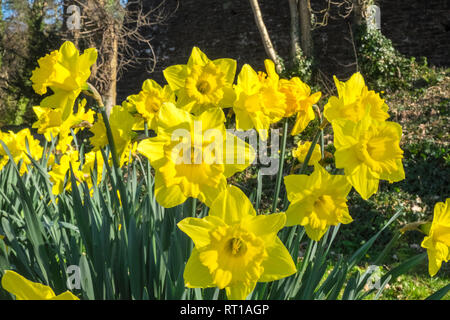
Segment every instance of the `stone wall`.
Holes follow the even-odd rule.
[[[422,56],[427,57],[428,61],[431,65],[442,66],[450,66],[450,0],[417,0],[413,1],[409,0],[380,0],[382,30],[383,34],[392,40],[396,48],[405,55],[418,57]]]
[[[143,81],[149,77],[162,84],[166,83],[161,72],[169,65],[186,63],[193,46],[197,46],[212,59],[225,57],[237,59],[239,71],[243,64],[248,63],[257,70],[264,70],[263,60],[267,58],[248,0],[180,0],[176,11],[163,25],[155,26],[150,34],[158,60],[153,74],[146,72],[143,66],[128,71],[124,73],[118,86],[118,104],[128,95],[138,92]],[[402,53],[408,56],[425,56],[430,64],[440,66],[450,66],[450,0],[380,0],[382,33],[393,41],[395,47]],[[355,70],[355,58],[350,27],[351,17],[344,19],[345,7],[333,6],[326,26],[313,30],[314,45],[321,71],[328,77],[335,74],[341,78],[349,77]],[[285,59],[289,59],[290,23],[289,10],[287,0],[259,0],[263,17],[277,52]],[[327,1],[311,0],[312,8],[318,11],[324,7]],[[173,0],[167,0],[167,11],[175,10],[177,1]],[[150,8],[160,0],[146,0]]]

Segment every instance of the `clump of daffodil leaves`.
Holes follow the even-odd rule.
[[[298,225],[304,227],[307,235],[314,241],[319,241],[331,226],[353,222],[347,206],[347,198],[352,187],[366,200],[377,192],[380,180],[396,182],[406,178],[402,163],[403,153],[400,147],[401,125],[389,121],[388,107],[379,94],[368,89],[361,74],[356,72],[346,83],[334,78],[338,96],[332,96],[324,106],[320,129],[330,123],[334,132],[335,164],[342,174],[330,174],[322,164],[323,152],[315,142],[303,141],[291,152],[298,162],[308,164],[314,168],[311,174],[291,174],[283,177],[289,204],[284,212],[258,214],[248,197],[239,187],[228,184],[228,178],[247,169],[255,160],[257,150],[227,130],[227,117],[234,115],[236,130],[256,130],[261,141],[266,141],[272,124],[296,117],[290,135],[298,135],[317,117],[314,108],[321,96],[298,78],[284,79],[278,75],[271,60],[265,60],[265,71],[257,72],[246,63],[237,74],[237,61],[228,58],[211,60],[195,46],[186,64],[170,66],[163,71],[167,84],[162,86],[151,79],[144,81],[141,92],[130,96],[120,105],[113,106],[108,116],[88,107],[86,99],[79,98],[82,93],[92,93],[87,82],[91,67],[96,61],[98,51],[89,48],[81,54],[72,42],[65,42],[60,48],[39,59],[31,78],[33,89],[40,95],[48,94],[34,110],[37,120],[32,126],[55,146],[45,163],[52,192],[57,197],[71,189],[70,172],[78,182],[85,182],[92,193],[101,179],[104,165],[116,159],[115,165],[123,167],[145,156],[154,170],[154,193],[157,203],[166,209],[183,204],[189,198],[197,199],[210,209],[205,217],[186,217],[176,224],[192,241],[194,246],[184,269],[184,283],[189,288],[224,288],[228,299],[245,299],[255,288],[258,282],[272,282],[297,273],[297,264],[277,234],[281,229]],[[450,206],[448,198],[445,203],[436,204],[433,221],[422,244],[428,251],[430,275],[434,276],[444,262],[450,259]],[[19,166],[20,174],[27,173],[33,159],[37,161],[43,156],[43,149],[27,128],[17,133],[1,133],[0,169],[12,160]],[[30,281],[9,269],[2,277],[2,287],[19,299],[78,299],[69,291],[56,296],[50,287]],[[74,137],[79,130],[89,131],[91,148],[81,156]],[[101,151],[113,142],[114,146],[107,161]],[[139,138],[138,130],[153,131],[152,137]],[[180,163],[174,155],[187,156],[191,161]],[[90,176],[95,166],[97,173],[97,181]],[[229,141],[234,141],[232,149],[226,147]],[[179,150],[181,141],[187,147]],[[177,136],[181,129],[186,135]],[[238,156],[243,155],[241,161],[236,161]]]

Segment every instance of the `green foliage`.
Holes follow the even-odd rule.
[[[59,30],[60,24],[55,21],[50,22],[47,10],[53,2],[40,0],[26,1],[6,1],[5,5],[11,13],[10,17],[3,19],[1,28],[5,31],[1,33],[0,42],[0,54],[1,58],[0,71],[4,76],[0,80],[0,125],[15,125],[23,123],[31,124],[35,119],[31,108],[39,103],[42,98],[33,91],[30,79],[32,72],[38,65],[36,58],[42,57],[54,49],[54,45],[60,42]]]
[[[414,57],[407,58],[398,52],[393,46],[392,42],[387,38],[377,29],[367,29],[366,25],[362,25],[356,33],[356,43],[358,63],[361,72],[370,88],[376,91],[388,90],[393,91],[403,88],[412,88],[414,81],[426,66],[426,60],[421,64],[417,63]]]
[[[22,96],[17,98],[12,96],[5,96],[0,107],[0,117],[1,121],[0,124],[5,125],[3,124],[10,125],[21,125],[23,122],[23,117],[29,105],[29,98]]]
[[[283,77],[287,78],[298,77],[304,82],[309,84],[312,78],[314,66],[314,61],[312,58],[308,58],[306,57],[302,54],[300,54],[296,60],[295,58],[294,65],[289,68],[286,69],[283,74]]]

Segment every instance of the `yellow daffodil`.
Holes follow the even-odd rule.
[[[4,143],[13,157],[15,163],[18,165],[21,159],[23,161],[22,165],[19,169],[21,175],[22,173],[28,172],[27,165],[31,164],[31,161],[27,155],[28,153],[34,160],[40,159],[42,155],[43,149],[40,145],[39,141],[35,139],[31,134],[29,129],[25,128],[16,133],[10,131],[7,133],[2,133],[0,138]],[[9,161],[8,155],[7,154],[3,147],[0,147],[0,156],[2,156],[2,160],[1,164],[4,165]],[[26,147],[28,142],[28,148]]]
[[[236,70],[236,61],[232,59],[222,59],[210,60],[199,48],[194,47],[186,65],[176,65],[166,68],[163,73],[170,87],[177,95],[178,99],[177,103],[179,107],[195,114],[199,114],[205,110],[210,108],[221,107],[219,108],[231,107],[235,97],[232,88]]]
[[[290,117],[296,114],[296,121],[290,135],[296,135],[302,132],[310,122],[316,117],[312,106],[317,103],[321,96],[321,92],[317,92],[311,95],[311,90],[309,86],[303,82],[298,77],[294,77],[289,80],[285,79],[280,79],[280,91],[285,94],[286,100],[286,108],[284,117]]]
[[[155,196],[159,204],[167,208],[175,206],[182,203],[189,197],[197,198],[209,205],[226,186],[226,178],[231,176],[235,173],[243,170],[251,164],[255,156],[254,149],[233,135],[227,133],[224,124],[224,113],[219,109],[208,109],[199,116],[194,116],[170,103],[164,103],[159,112],[159,125],[157,137],[150,138],[140,142],[137,149],[139,153],[147,157],[155,169]],[[236,142],[230,146],[230,142]],[[238,157],[242,157],[241,162]]]
[[[278,231],[284,227],[286,217],[284,213],[279,213],[267,215],[257,215],[251,203],[241,190],[233,186],[228,186],[212,204],[208,216],[203,218],[187,218],[178,223],[178,227],[192,239],[195,246],[185,267],[184,278],[186,286],[192,288],[218,287],[226,290],[228,299],[236,299],[243,300],[253,291],[257,282],[269,282],[289,276],[296,272],[296,267],[289,253],[277,235]]]
[[[235,87],[236,99],[233,108],[236,115],[236,128],[239,130],[246,130],[255,129],[263,140],[267,140],[270,124],[278,121],[284,116],[286,107],[286,98],[284,94],[279,91],[279,78],[275,71],[274,63],[270,60],[265,60],[267,74],[262,72],[258,74],[247,64],[243,66],[241,72],[239,73],[237,83]]]
[[[352,76],[348,81],[344,82],[339,81],[336,77],[334,77],[335,85],[336,85],[339,97],[334,96],[329,99],[327,104],[324,107],[324,115],[331,124],[335,120],[342,119],[355,121],[355,122],[360,120],[366,116],[377,121],[383,121],[390,117],[388,113],[387,114],[388,107],[382,98],[380,98],[379,94],[373,91],[369,91],[361,74],[359,72],[352,75]]]
[[[61,109],[63,121],[71,114],[75,100],[85,86],[90,74],[90,68],[95,62],[97,58],[97,51],[93,48],[85,50],[81,56],[72,42],[65,41],[59,50],[54,51],[42,58],[38,60],[39,67],[32,72],[31,80],[33,84],[33,88],[38,94],[42,95],[47,92],[47,88],[51,88],[54,94],[42,100],[41,107],[57,109]]]
[[[138,142],[132,142],[134,143],[129,143],[124,151],[121,156],[120,161],[120,166],[124,166],[123,165],[132,163],[137,153],[137,150]]]
[[[69,171],[71,165],[75,176],[80,182],[83,177],[83,173],[78,169],[80,168],[79,155],[77,151],[73,150],[69,150],[60,157],[59,163],[53,163],[51,171],[49,171],[50,180],[52,184],[52,191],[54,195],[59,195],[65,190],[70,190],[71,186],[71,178],[69,173],[66,186],[64,189],[64,184],[66,175]]]
[[[311,142],[307,141],[308,142],[303,143],[299,141],[295,150],[293,150],[292,155],[297,158],[297,159],[301,164],[305,161],[307,154],[311,146]],[[313,150],[313,152],[309,160],[308,165],[313,165],[317,163],[321,160],[321,156],[320,145],[316,144]]]
[[[330,226],[339,224],[340,223],[347,224],[353,221],[349,213],[347,205],[347,196],[352,186],[346,181],[346,177],[341,175],[330,175],[321,165],[315,165],[315,170],[310,176],[306,175],[288,175],[284,179],[288,197],[290,204],[286,212],[287,219],[286,226],[299,225],[304,226],[308,236],[315,241],[319,241]]]
[[[442,262],[448,262],[450,259],[450,198],[447,198],[445,202],[437,202],[434,208],[434,215],[428,235],[424,239],[421,246],[427,250],[429,265],[429,272],[430,276],[434,276],[439,270],[441,268]]]
[[[94,121],[94,111],[91,110],[85,111],[86,100],[84,98],[79,104],[76,112],[70,114],[67,119],[63,120],[62,115],[62,109],[43,108],[39,106],[32,107],[38,119],[33,125],[32,127],[37,129],[39,134],[44,134],[47,141],[51,141],[52,137],[55,138],[59,135],[58,143],[55,149],[62,152],[66,151],[68,146],[70,146],[73,139],[71,132],[71,128],[75,134],[83,127],[90,127]]]
[[[74,295],[69,291],[56,295],[52,289],[48,286],[28,280],[19,274],[15,272],[10,270],[6,270],[2,278],[2,287],[7,291],[15,296],[17,300],[79,300],[79,298]]]
[[[400,141],[402,133],[401,126],[397,123],[385,121],[379,122],[364,118],[366,119],[356,122],[345,120],[336,120],[333,125],[334,133],[334,141],[336,149],[335,156],[337,168],[343,168],[348,180],[365,201],[378,190],[379,180],[387,180],[391,183],[405,179],[405,175],[402,162],[403,152],[400,147]]]
[[[104,164],[103,155],[102,157],[101,151],[90,151],[84,155],[84,162],[81,169],[83,181],[86,181],[90,189],[93,183],[91,177],[95,167],[97,168],[96,174],[97,176],[97,182],[96,180],[97,185],[100,183],[102,176]]]
[[[157,130],[157,118],[156,116],[161,106],[165,102],[175,102],[175,95],[168,85],[162,87],[153,80],[148,79],[144,81],[141,91],[136,95],[129,96],[123,105],[131,114],[138,113],[148,124],[149,129]],[[142,125],[135,127],[136,130],[143,128],[143,123]]]
[[[109,120],[110,125],[115,146],[117,151],[117,155],[119,159],[129,144],[136,134],[132,130],[135,123],[134,117],[123,107],[117,105],[112,108]],[[95,135],[89,139],[94,148],[94,152],[108,144],[106,129],[102,115],[98,114],[98,119],[90,129],[90,130]]]

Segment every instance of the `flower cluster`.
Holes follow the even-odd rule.
[[[378,191],[379,180],[387,180],[392,183],[403,180],[405,176],[402,162],[403,152],[400,147],[400,142],[402,130],[400,125],[386,120],[389,116],[387,112],[388,107],[380,96],[373,91],[368,90],[360,73],[356,73],[346,82],[342,82],[334,78],[339,97],[331,97],[324,108],[324,116],[333,125],[334,137],[336,168],[343,168],[348,181],[363,198],[367,199]]]
[[[290,276],[297,271],[296,264],[277,234],[284,227],[301,225],[312,240],[319,241],[331,226],[353,222],[347,206],[347,197],[352,187],[366,200],[378,191],[379,179],[394,182],[404,179],[400,142],[402,131],[398,124],[388,121],[388,107],[376,92],[368,90],[360,73],[356,73],[346,83],[335,79],[338,95],[330,98],[324,108],[319,131],[329,122],[334,132],[335,164],[344,174],[332,175],[321,165],[324,152],[315,142],[300,142],[292,154],[306,168],[308,164],[315,167],[312,174],[292,174],[284,177],[288,206],[286,212],[258,215],[249,199],[238,187],[228,185],[228,178],[247,169],[257,156],[254,148],[227,130],[227,119],[234,115],[236,130],[256,130],[261,140],[267,140],[270,126],[284,118],[296,117],[290,135],[300,134],[316,116],[314,106],[322,96],[320,92],[311,93],[311,88],[297,77],[283,79],[276,73],[273,61],[265,60],[265,72],[257,72],[246,63],[236,76],[236,61],[232,59],[211,60],[198,48],[194,47],[187,64],[170,66],[163,72],[168,85],[162,86],[150,79],[144,81],[141,92],[130,96],[120,105],[113,106],[108,116],[105,110],[98,114],[86,106],[87,101],[78,97],[84,92],[89,93],[88,77],[98,55],[95,49],[88,49],[81,55],[72,43],[66,42],[59,49],[40,59],[31,78],[35,92],[44,95],[49,87],[54,92],[33,109],[38,119],[32,126],[54,146],[52,154],[48,155],[48,173],[54,195],[58,195],[72,187],[67,175],[71,167],[75,178],[90,188],[102,181],[103,166],[112,159],[117,170],[140,155],[148,159],[154,171],[154,195],[160,207],[171,208],[182,204],[189,198],[197,199],[210,209],[203,218],[188,217],[178,223],[178,227],[192,239],[194,246],[184,272],[185,286],[192,288],[218,287],[225,290],[229,299],[245,299],[254,289],[258,282],[269,282]],[[443,261],[449,260],[449,199],[445,204],[437,204],[431,230],[421,245],[428,250],[431,275],[435,274]],[[21,164],[20,173],[25,173],[31,158],[40,159],[44,150],[26,128],[18,133],[1,133],[0,138],[17,164]],[[31,282],[9,270],[2,278],[3,287],[20,298],[74,298],[69,292],[57,297],[50,288]],[[76,135],[81,128],[91,132],[89,152],[83,151],[76,142]],[[0,151],[0,170],[9,159],[3,147]],[[104,160],[104,150],[109,144],[110,158]],[[277,172],[280,182],[283,172]]]
[[[366,200],[377,191],[380,178],[392,182],[404,179],[404,172],[402,162],[403,152],[400,148],[401,128],[397,123],[385,121],[389,116],[387,112],[388,107],[377,93],[368,90],[360,73],[356,73],[346,82],[341,82],[334,77],[338,95],[330,97],[324,108],[324,115],[327,121],[332,125],[334,136],[336,167],[344,170],[344,175],[331,175],[318,163],[322,156],[317,144],[310,157],[310,163],[315,165],[314,173],[309,176],[305,175],[292,175],[285,177],[286,188],[291,205],[286,212],[288,225],[298,224],[304,226],[309,237],[318,241],[331,225],[351,223],[352,219],[349,214],[346,202],[347,196],[352,187]],[[292,153],[300,162],[304,162],[311,143],[307,142],[303,144],[299,143],[298,148]]]

